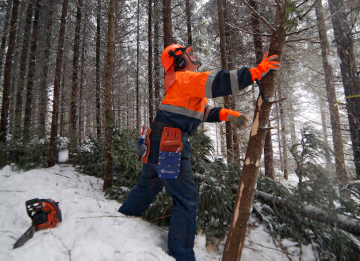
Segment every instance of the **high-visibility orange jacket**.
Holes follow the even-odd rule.
[[[219,116],[222,108],[208,106],[208,98],[215,98],[221,96],[226,96],[234,93],[248,86],[253,83],[251,74],[248,67],[244,67],[239,70],[227,70],[203,72],[180,71],[176,72],[176,79],[167,92],[161,104],[156,116],[155,121],[163,122],[187,132],[190,136],[194,133],[202,121],[207,122],[220,122]]]

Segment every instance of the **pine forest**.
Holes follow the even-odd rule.
[[[202,122],[194,135],[190,136],[192,169],[199,194],[199,204],[196,233],[206,235],[206,244],[225,261],[240,260],[244,248],[249,247],[248,233],[262,226],[286,260],[308,260],[303,253],[306,246],[310,246],[316,260],[360,260],[360,1],[356,0],[64,0],[0,0],[0,99],[1,115],[0,138],[0,169],[9,166],[15,171],[27,171],[67,164],[75,168],[77,172],[102,179],[102,190],[106,198],[122,203],[138,181],[143,164],[138,158],[138,140],[144,127],[149,129],[165,96],[164,82],[165,72],[160,59],[163,51],[169,44],[190,45],[202,64],[198,72],[256,68],[266,54],[279,56],[280,70],[271,70],[261,80],[228,96],[209,99],[210,106],[232,109],[250,118],[249,127],[242,131],[228,121],[216,123]],[[163,189],[141,218],[161,228],[168,228],[173,207],[171,198]],[[299,252],[293,252],[279,242],[285,238],[295,242]]]

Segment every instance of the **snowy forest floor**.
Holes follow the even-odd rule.
[[[38,261],[67,260],[75,261],[90,260],[146,261],[175,260],[166,254],[167,248],[167,230],[155,226],[139,218],[127,217],[117,212],[120,204],[113,200],[107,200],[102,190],[102,180],[94,177],[81,174],[76,171],[69,165],[56,165],[55,167],[44,169],[37,169],[25,172],[12,171],[10,165],[0,170],[0,260]],[[300,247],[298,243],[285,239],[274,240],[265,230],[264,225],[258,224],[256,217],[251,217],[252,226],[248,233],[241,260],[316,260],[316,255],[310,245]],[[31,225],[31,220],[26,213],[25,202],[34,198],[51,198],[58,202],[62,212],[63,222],[58,224],[55,228],[36,232],[33,238],[19,248],[13,250],[13,245],[16,241]],[[218,247],[206,245],[205,235],[197,235],[194,249],[197,261],[221,260],[221,253],[225,240],[219,243]],[[210,251],[214,248],[218,251]]]

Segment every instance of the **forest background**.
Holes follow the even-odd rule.
[[[136,141],[142,125],[149,126],[164,95],[163,84],[164,73],[160,61],[161,51],[169,44],[193,45],[203,64],[200,71],[256,67],[267,50],[279,56],[281,67],[279,73],[270,73],[262,83],[267,101],[263,102],[256,84],[229,97],[212,99],[210,104],[240,111],[256,122],[259,112],[260,124],[256,126],[262,136],[256,141],[252,140],[254,127],[241,132],[226,123],[211,124],[203,122],[193,140],[193,163],[199,187],[203,189],[205,183],[212,190],[221,183],[218,201],[227,199],[230,207],[217,215],[227,221],[214,236],[225,236],[233,207],[239,197],[237,186],[243,177],[254,174],[252,188],[261,166],[260,180],[276,180],[276,175],[287,178],[292,172],[299,176],[299,185],[296,189],[299,201],[324,206],[324,202],[310,202],[308,185],[301,187],[301,183],[310,180],[313,185],[330,180],[340,198],[356,200],[359,194],[350,189],[360,178],[360,125],[359,34],[360,24],[359,20],[360,2],[355,0],[343,1],[328,0],[298,1],[211,0],[207,1],[145,0],[127,1],[55,0],[0,1],[1,30],[0,63],[1,102],[0,157],[1,167],[14,162],[21,169],[52,166],[57,162],[59,150],[70,150],[70,161],[82,171],[92,175],[104,177],[104,189],[110,197],[122,200],[137,178],[141,165],[136,160]],[[148,218],[161,217],[160,213],[171,211],[165,196],[148,213]],[[302,168],[311,157],[317,169],[310,173]],[[259,162],[251,160],[251,147],[261,150],[256,155]],[[211,218],[203,216],[203,230],[212,224]],[[261,116],[261,101],[268,105],[267,116]],[[342,213],[355,218],[356,212],[341,208]],[[205,176],[218,167],[219,171],[210,179]],[[333,210],[339,212],[339,208],[333,205],[334,199],[327,199]],[[243,167],[247,159],[254,168],[249,170]],[[224,180],[219,177],[224,173],[230,173]]]

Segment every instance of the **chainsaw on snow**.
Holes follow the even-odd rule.
[[[31,238],[32,238],[35,232],[40,230],[44,230],[50,228],[54,228],[58,223],[62,221],[61,211],[58,205],[59,203],[51,199],[42,199],[34,198],[36,199],[29,200],[25,202],[27,213],[32,220],[32,224],[30,228],[20,237],[14,245],[13,249],[17,248],[23,245]]]

